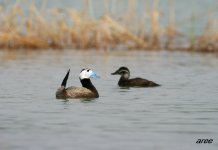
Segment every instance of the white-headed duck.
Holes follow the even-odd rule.
[[[67,88],[66,87],[67,82],[70,71],[70,69],[69,69],[65,77],[62,82],[61,87],[57,89],[56,94],[56,98],[60,99],[75,98],[98,98],[99,96],[97,89],[95,88],[90,79],[91,78],[98,78],[97,74],[93,71],[90,69],[82,69],[79,75],[79,78],[82,85],[82,87],[76,87],[72,86]]]

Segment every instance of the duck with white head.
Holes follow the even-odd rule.
[[[82,69],[79,75],[79,78],[82,85],[82,87],[77,87],[71,86],[67,88],[66,87],[67,82],[70,71],[70,69],[69,69],[65,77],[62,82],[61,87],[57,89],[56,94],[56,98],[60,99],[75,98],[98,98],[99,96],[98,92],[94,85],[92,83],[90,79],[93,78],[99,78],[99,77],[93,70],[89,69]]]

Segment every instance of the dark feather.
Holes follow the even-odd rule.
[[[129,79],[128,83],[129,81],[129,86],[135,86],[138,87],[136,86],[141,87],[149,87],[160,86],[160,85],[152,81],[146,80],[148,79],[136,78],[132,78],[134,79]]]

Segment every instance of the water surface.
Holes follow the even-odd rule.
[[[218,103],[217,99],[218,95],[218,60],[216,56],[210,55],[181,52],[167,52],[163,51],[157,52],[131,51],[82,51],[66,50],[56,51],[48,50],[46,51],[0,51],[0,149],[7,150],[57,150],[61,149],[66,150],[70,150],[74,149],[79,150],[118,150],[122,149],[129,150],[143,150],[147,149],[156,150],[167,150],[171,149],[175,150],[192,149],[218,149]],[[93,69],[102,77],[98,80],[91,80],[99,91],[100,97],[91,101],[77,100],[56,100],[55,93],[67,71],[69,67],[71,71],[68,85],[80,86],[78,75],[81,69],[88,67]],[[152,80],[162,85],[161,87],[153,88],[136,88],[122,89],[117,86],[119,76],[112,76],[109,74],[124,65],[129,67],[132,77],[141,77]],[[200,138],[208,138],[214,140],[212,144],[194,144]]]

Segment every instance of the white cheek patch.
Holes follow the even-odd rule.
[[[88,70],[84,70],[80,73],[79,78],[82,79],[88,78],[87,71]]]
[[[83,69],[79,75],[79,77],[81,80],[84,79],[96,78],[100,78],[100,76],[98,76],[95,72],[90,69],[84,69],[84,71]]]
[[[79,76],[80,79],[89,79],[92,74],[92,71],[90,69],[86,69],[82,71]]]
[[[125,73],[124,76],[124,78],[129,78],[129,74],[127,73]]]

